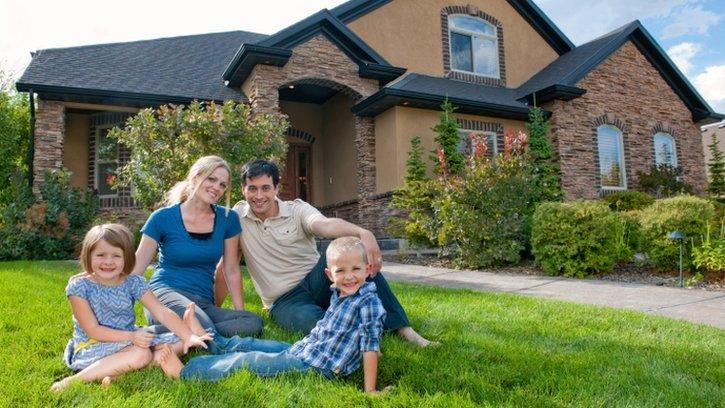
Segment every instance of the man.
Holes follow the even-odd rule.
[[[242,227],[241,246],[246,263],[256,290],[274,320],[288,330],[308,333],[323,316],[329,304],[331,295],[331,282],[324,273],[326,259],[317,252],[315,236],[332,239],[345,236],[355,236],[360,238],[366,249],[368,262],[372,265],[372,280],[376,285],[378,294],[387,313],[384,323],[384,330],[394,330],[405,339],[423,347],[431,343],[411,328],[406,314],[381,273],[382,257],[375,236],[369,231],[341,219],[324,217],[318,210],[302,200],[283,201],[278,198],[280,176],[278,167],[272,162],[265,160],[255,160],[246,164],[242,170],[244,201],[237,203],[234,208],[239,216]],[[226,294],[223,274],[217,273],[217,298],[220,302]]]

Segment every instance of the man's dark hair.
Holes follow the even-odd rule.
[[[271,177],[275,188],[277,187],[280,179],[279,168],[274,162],[262,159],[257,159],[246,163],[243,167],[241,173],[243,186],[246,185],[247,179],[252,179],[263,175],[267,175]]]

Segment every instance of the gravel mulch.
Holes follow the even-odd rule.
[[[634,262],[618,264],[611,273],[591,276],[586,278],[607,281],[642,284],[670,287],[679,287],[679,279],[677,273],[661,273],[650,267],[639,265]],[[383,256],[384,261],[399,263],[455,269],[450,258],[429,254],[387,254]],[[545,272],[534,265],[532,261],[523,261],[520,265],[504,267],[488,268],[481,271],[519,275],[525,275],[548,276]],[[718,274],[708,275],[702,280],[690,284],[689,289],[695,289],[725,292],[725,272]],[[691,276],[686,274],[685,279]]]

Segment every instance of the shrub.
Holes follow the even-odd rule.
[[[711,160],[708,164],[710,178],[710,182],[707,189],[708,193],[713,197],[722,201],[725,201],[725,154],[720,150],[718,137],[716,132],[713,132],[711,136],[711,142],[708,146],[711,156]]]
[[[460,136],[458,132],[459,126],[457,121],[453,115],[455,109],[453,105],[446,99],[441,106],[441,111],[439,115],[439,122],[432,128],[436,132],[435,141],[438,143],[440,150],[444,157],[445,169],[441,168],[442,163],[438,162],[436,166],[438,172],[448,171],[453,175],[461,174],[465,161],[465,157],[459,150],[459,146]]]
[[[638,181],[636,189],[654,196],[658,198],[666,198],[681,194],[690,194],[694,191],[691,186],[682,181],[682,169],[668,164],[660,164],[658,165],[653,165],[648,173],[641,172],[637,172]]]
[[[13,188],[12,183],[16,177],[22,177],[23,173],[27,172],[26,157],[29,138],[29,110],[28,97],[0,88],[0,159],[0,203],[10,203],[17,198],[11,194]],[[0,80],[3,80],[3,72],[0,70]]]
[[[602,199],[612,210],[619,211],[623,211],[640,210],[654,203],[655,199],[652,195],[643,192],[627,190],[629,191],[618,191],[610,193],[603,197]]]
[[[532,238],[532,251],[538,264],[549,274],[582,277],[591,273],[611,271],[617,261],[622,258],[622,241],[623,221],[603,203],[598,201],[575,201],[562,203],[543,203],[537,207],[533,217]]]
[[[134,196],[139,203],[149,208],[161,201],[165,193],[177,182],[183,180],[192,164],[200,157],[207,155],[217,155],[224,158],[232,168],[232,196],[234,200],[241,199],[241,189],[234,187],[241,185],[239,170],[244,163],[254,158],[264,158],[280,162],[285,157],[287,120],[279,115],[262,114],[252,117],[249,105],[227,101],[221,106],[213,104],[204,105],[194,101],[188,106],[163,106],[155,111],[147,109],[128,119],[124,128],[114,128],[109,134],[109,138],[114,138],[131,149],[130,161],[119,170],[119,186],[134,186]]]
[[[719,232],[715,234],[711,234],[711,228],[708,224],[706,233],[702,240],[702,245],[698,246],[692,245],[692,250],[693,264],[699,268],[711,272],[721,273],[725,272],[725,220],[722,220],[720,225]]]
[[[559,176],[560,172],[558,164],[554,160],[554,155],[552,146],[548,138],[549,125],[544,117],[543,110],[538,107],[530,108],[527,125],[529,133],[529,151],[534,169],[535,179],[534,183],[539,192],[542,201],[560,201],[564,194],[562,190]]]
[[[525,157],[513,155],[498,156],[495,160],[484,158],[471,159],[465,169],[465,177],[452,179],[443,196],[436,204],[439,209],[438,215],[441,221],[439,242],[450,246],[455,264],[460,267],[477,268],[516,262],[520,261],[521,253],[529,244],[530,221],[532,216],[536,191],[531,188],[533,180],[532,167]]]
[[[670,232],[678,230],[684,233],[687,241],[694,240],[694,244],[700,246],[701,237],[707,233],[707,226],[714,215],[714,207],[708,200],[692,196],[679,196],[671,198],[656,200],[654,204],[642,210],[639,218],[642,226],[643,242],[643,248],[649,256],[654,265],[663,270],[674,270],[678,268],[679,254],[678,243],[668,238]],[[684,267],[692,270],[692,264],[690,254],[692,245],[683,245]]]
[[[63,171],[45,172],[45,182],[41,187],[41,196],[38,200],[30,190],[24,177],[15,177],[12,182],[12,187],[17,200],[0,207],[0,240],[4,243],[0,250],[0,260],[23,259],[69,259],[76,256],[76,247],[82,239],[90,225],[98,208],[97,198],[87,189],[77,189],[70,186],[70,173]]]

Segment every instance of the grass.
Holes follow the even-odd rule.
[[[628,311],[623,311],[513,295],[433,288],[396,283],[392,285],[415,325],[425,336],[442,341],[440,348],[418,349],[391,335],[384,336],[378,386],[394,385],[392,392],[372,398],[363,393],[361,372],[341,381],[329,381],[315,374],[293,374],[265,380],[244,371],[216,383],[175,381],[164,378],[160,368],[149,368],[126,375],[105,391],[97,384],[76,384],[60,395],[46,391],[52,382],[70,373],[62,361],[62,352],[71,333],[71,313],[63,292],[68,277],[79,270],[74,262],[0,262],[0,332],[3,336],[0,354],[0,407],[11,406],[265,406],[278,407],[393,406],[398,407],[551,406],[613,407],[618,406],[725,407],[725,330]],[[293,341],[301,336],[281,330],[261,310],[260,301],[246,281],[248,308],[264,316],[266,323],[264,337]]]

